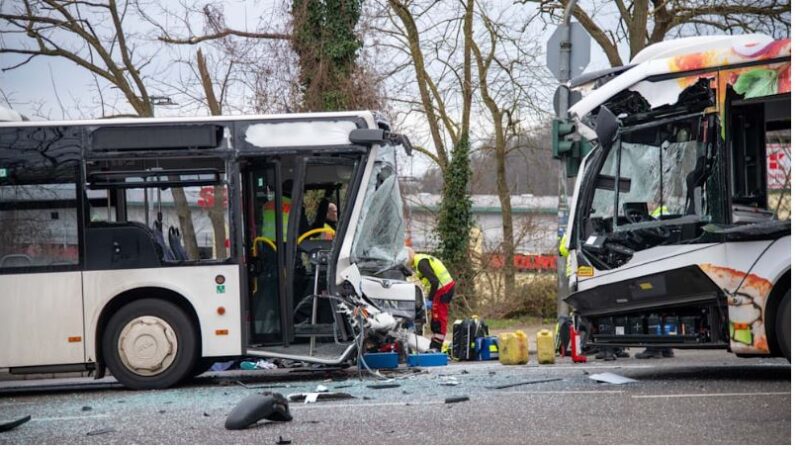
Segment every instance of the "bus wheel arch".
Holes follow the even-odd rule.
[[[99,319],[95,339],[95,348],[97,363],[97,376],[102,376],[109,365],[108,356],[105,347],[110,326],[116,314],[130,305],[148,301],[149,308],[154,308],[162,314],[166,314],[171,317],[173,322],[178,322],[170,327],[167,321],[155,321],[169,328],[176,327],[186,328],[180,331],[180,335],[189,335],[193,340],[188,344],[192,354],[186,356],[191,360],[193,365],[199,361],[202,354],[202,342],[200,332],[199,319],[192,305],[185,297],[171,290],[160,288],[138,288],[118,294],[104,308]],[[182,320],[178,315],[183,315],[186,320]],[[162,303],[162,307],[152,302]],[[173,311],[163,311],[172,307]],[[136,387],[133,383],[124,383]],[[184,376],[180,381],[189,377]],[[175,329],[169,332],[174,333]]]
[[[785,356],[779,344],[778,329],[780,327],[778,321],[779,320],[778,313],[784,298],[790,291],[791,283],[791,268],[781,275],[768,296],[766,304],[766,315],[765,313],[767,341],[770,349],[771,356]]]

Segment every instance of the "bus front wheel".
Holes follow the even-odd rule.
[[[175,304],[159,299],[141,299],[125,305],[111,317],[103,335],[102,348],[105,363],[117,380],[127,387],[135,389],[157,389],[170,387],[186,378],[196,366],[198,345],[191,320],[183,310]]]
[[[791,331],[790,292],[790,288],[784,295],[778,307],[775,323],[776,323],[776,331],[779,347],[784,356],[790,361]]]

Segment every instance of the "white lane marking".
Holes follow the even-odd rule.
[[[92,419],[107,418],[111,416],[107,414],[101,414],[99,415],[94,415],[74,416],[52,417],[37,418],[33,418],[32,421],[60,421],[71,420]]]
[[[419,406],[439,404],[444,404],[444,400],[436,402],[384,402],[362,403],[350,403],[328,404],[313,404],[293,406],[291,409],[318,409],[335,408],[358,407],[372,407],[395,406],[403,406],[407,405],[412,406]]]
[[[723,397],[746,396],[768,396],[791,395],[791,392],[753,392],[731,393],[716,393],[682,394],[665,394],[643,395],[632,395],[631,398],[638,399],[648,399],[671,398],[687,398],[710,397]]]
[[[315,403],[317,404],[305,404],[294,406],[290,409],[307,409],[361,407],[405,406],[415,406],[438,405],[445,404],[443,399],[438,401],[422,402],[383,402],[347,403],[325,404]],[[617,390],[613,391],[607,391],[519,391],[493,392],[493,395],[503,395],[538,394],[558,395],[563,394],[622,394],[626,391]]]
[[[618,390],[609,390],[577,391],[515,391],[506,390],[498,392],[493,392],[493,395],[514,395],[527,394],[558,395],[581,394],[593,395],[596,394],[621,394],[626,393],[626,391]],[[512,387],[507,389],[513,389]]]

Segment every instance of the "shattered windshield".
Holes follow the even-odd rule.
[[[698,120],[694,118],[665,124],[657,129],[650,128],[636,132],[623,133],[617,146],[608,155],[602,167],[592,202],[592,217],[598,219],[612,219],[616,228],[636,223],[638,228],[645,226],[659,226],[658,222],[691,215],[702,216],[705,203],[705,191],[699,182],[699,174],[695,169],[703,153],[703,144],[697,138]]]
[[[404,244],[404,225],[402,201],[397,178],[395,153],[397,147],[390,145],[384,145],[379,147],[375,162],[367,179],[368,185],[364,203],[359,215],[351,258],[359,268],[374,272],[405,263],[407,256]]]

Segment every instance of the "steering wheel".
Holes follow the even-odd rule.
[[[648,222],[653,222],[658,220],[647,213],[643,213],[637,209],[632,208],[623,210],[625,217],[630,224],[634,224]],[[644,228],[636,231],[648,236],[659,239],[666,239],[670,237],[670,231],[660,226],[650,228]]]
[[[312,229],[304,233],[298,238],[297,243],[299,245],[306,239],[311,236],[324,233],[328,233],[334,236],[336,233],[334,229],[321,227],[319,228]]]

